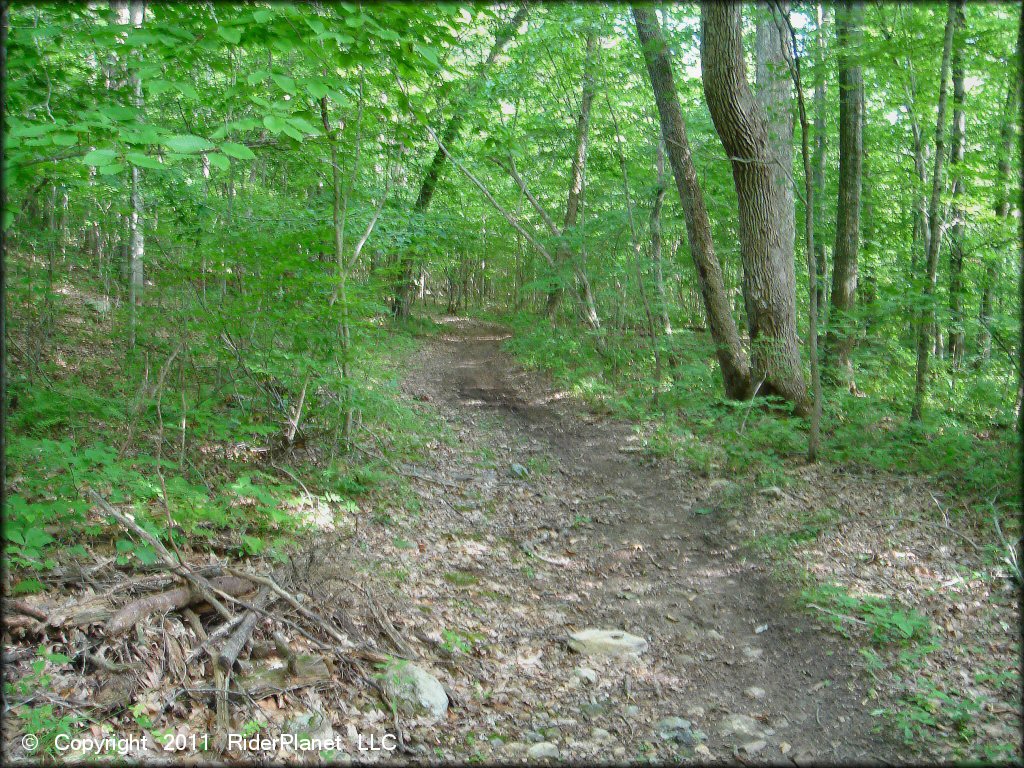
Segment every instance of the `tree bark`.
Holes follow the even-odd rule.
[[[814,113],[814,133],[815,141],[812,163],[815,204],[814,209],[815,223],[819,232],[824,219],[825,184],[827,155],[826,103],[825,44],[825,9],[822,3],[818,3],[816,7],[817,22],[816,27],[817,46],[815,64]],[[826,271],[827,262],[825,250],[824,239],[819,237],[816,242],[815,258],[816,270],[816,304],[819,311],[818,318],[820,325],[825,325],[826,300],[827,296]]]
[[[650,230],[651,258],[654,269],[655,290],[657,302],[657,311],[660,319],[663,332],[666,336],[672,336],[672,328],[669,314],[663,274],[661,212],[666,192],[666,187],[664,179],[664,160],[665,156],[664,139],[658,141],[656,153],[656,162],[657,184],[650,215]]]
[[[524,3],[518,9],[513,18],[499,28],[487,57],[469,86],[466,94],[455,106],[455,110],[442,133],[441,144],[450,149],[454,146],[462,127],[466,109],[478,93],[492,64],[512,39],[528,13],[528,8]],[[415,287],[414,266],[410,255],[404,252],[400,257],[400,277],[395,293],[393,310],[397,319],[407,319],[410,313],[412,293]],[[435,153],[424,177],[413,209],[415,213],[422,214],[429,208],[447,158],[439,146]]]
[[[1014,67],[1008,83],[1001,128],[997,172],[995,212],[1000,219],[1007,221],[1010,217],[1012,187],[1010,173],[1015,131],[1017,126],[1017,107],[1021,92],[1021,74],[1018,67]],[[980,311],[981,331],[980,358],[984,360],[990,359],[992,339],[989,327],[993,319],[993,304],[994,292],[1000,276],[1000,259],[989,257],[986,262],[985,273]],[[1018,37],[1017,62],[1020,62],[1024,40]]]
[[[966,119],[964,110],[965,92],[965,74],[962,49],[965,20],[963,4],[958,7],[952,58],[953,103],[953,119],[951,135],[950,171],[952,178],[952,215],[953,223],[950,233],[950,272],[949,283],[950,325],[947,336],[949,357],[954,369],[960,368],[963,361],[965,341],[964,315],[963,311],[964,295],[963,275],[965,214],[962,204],[965,183],[962,166],[964,160]]]
[[[846,0],[837,7],[836,18],[839,53],[839,174],[836,231],[833,261],[830,321],[826,340],[827,356],[837,378],[852,391],[856,390],[851,354],[856,338],[856,325],[851,315],[855,307],[858,275],[858,251],[860,236],[860,208],[863,150],[862,132],[864,103],[862,70],[859,62],[864,12],[863,2]]]
[[[685,216],[687,235],[712,338],[723,378],[725,393],[729,398],[742,400],[750,397],[752,390],[750,367],[741,343],[725,289],[721,267],[714,249],[709,218],[702,189],[698,179],[677,94],[666,44],[653,10],[645,6],[633,6],[632,10],[636,26],[638,40],[644,56],[658,110],[662,135]]]
[[[580,108],[575,131],[574,148],[566,208],[559,246],[556,250],[556,262],[561,266],[573,257],[565,237],[577,222],[583,190],[588,143],[590,117],[595,91],[593,72],[597,42],[597,33],[589,32],[586,39],[586,50]],[[577,285],[588,324],[595,328],[600,325],[589,283],[584,276],[580,279],[581,268],[577,271]],[[560,286],[548,292],[546,311],[548,318],[554,318],[564,292]]]
[[[743,52],[741,6],[706,2],[701,5],[701,58],[703,87],[713,122],[732,165],[739,206],[740,251],[744,269],[744,294],[751,339],[754,377],[762,380],[762,392],[778,395],[791,402],[801,416],[810,412],[796,329],[794,252],[791,239],[787,241],[788,201],[777,183],[778,161],[770,140],[768,116],[751,92],[746,79],[746,65]]]
[[[943,54],[940,70],[940,83],[936,127],[935,152],[931,194],[928,211],[928,247],[926,269],[927,279],[924,296],[925,308],[917,313],[917,356],[914,398],[911,415],[912,420],[921,421],[928,376],[930,332],[935,320],[935,311],[933,301],[936,284],[936,274],[941,235],[941,220],[940,201],[943,182],[943,172],[945,129],[945,117],[954,27],[959,3],[955,0],[949,0],[945,28]]]

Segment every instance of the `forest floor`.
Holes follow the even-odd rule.
[[[232,702],[233,729],[247,733],[304,732],[317,712],[329,715],[326,730],[349,745],[332,759],[484,762],[693,760],[791,764],[897,762],[970,756],[1020,759],[1018,605],[1016,588],[965,533],[933,520],[944,493],[920,477],[846,471],[831,465],[796,466],[786,487],[759,488],[742,477],[715,478],[650,453],[642,427],[590,410],[502,351],[507,329],[478,321],[444,317],[441,333],[424,336],[400,371],[402,395],[437,425],[428,461],[391,466],[408,484],[400,495],[337,508],[327,496],[310,507],[323,525],[275,575],[374,657],[410,658],[442,684],[450,702],[444,717],[394,717],[377,695],[385,675],[344,663],[266,696]],[[61,672],[50,679],[52,701],[136,702],[116,715],[119,729],[200,734],[214,729],[208,667],[181,662],[197,641],[190,624],[167,614],[142,621],[111,655],[148,661],[128,690],[114,674],[94,669],[92,681]],[[592,657],[569,648],[569,635],[584,629],[622,630],[645,639],[648,647],[636,655]],[[49,592],[25,598],[30,607],[52,617],[83,598]],[[275,747],[227,750],[227,759],[318,759]],[[398,731],[403,743],[398,752],[378,749],[383,738]],[[167,752],[150,748],[125,753],[136,760],[168,757]],[[241,658],[241,678],[263,663],[254,652]],[[32,679],[24,654],[5,674]],[[299,635],[285,630],[294,650],[316,652]],[[21,739],[8,717],[4,740]],[[105,597],[125,590],[112,581]],[[372,737],[378,750],[359,749]],[[264,622],[255,637],[270,635]]]

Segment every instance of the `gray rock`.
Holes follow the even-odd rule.
[[[614,748],[612,753],[615,758],[621,758],[625,756],[627,751],[624,746],[619,746]]]
[[[628,705],[625,709],[625,715],[627,718],[632,717],[637,717],[640,713],[640,708],[636,705]]]
[[[765,690],[757,686],[752,686],[745,689],[744,693],[747,697],[758,700],[765,698],[766,694]]]
[[[586,629],[569,635],[568,645],[572,650],[585,655],[603,655],[608,656],[631,655],[638,655],[648,649],[648,644],[645,639],[621,630]]]
[[[603,728],[598,727],[594,727],[591,732],[592,738],[597,741],[612,741],[614,738],[610,732]]]
[[[544,736],[540,733],[533,730],[525,732],[524,737],[527,742],[534,743],[538,743],[544,741]]]
[[[532,745],[527,751],[527,757],[534,760],[551,759],[557,759],[560,757],[559,748],[553,743],[544,741]]]
[[[695,739],[692,729],[692,722],[678,717],[667,717],[658,722],[656,728],[659,738],[665,741],[673,741],[684,744],[689,746],[695,744]]]
[[[596,684],[598,677],[597,672],[592,669],[584,667],[576,667],[573,672],[574,677],[581,681],[592,685]]]
[[[760,739],[763,735],[763,731],[761,725],[755,720],[747,715],[739,714],[730,714],[720,723],[719,728],[720,732],[724,735],[734,735],[740,738],[755,740]]]
[[[518,463],[512,463],[510,466],[510,474],[514,477],[522,479],[529,477],[530,473],[529,469]]]
[[[514,741],[505,744],[502,748],[504,752],[511,754],[518,754],[527,750],[527,745],[518,741]]]
[[[543,730],[545,740],[554,742],[562,739],[562,731],[557,727],[550,727]]]
[[[601,715],[606,711],[605,705],[593,702],[586,702],[581,705],[580,709],[587,718],[592,719]]]
[[[283,731],[294,735],[300,739],[306,739],[324,742],[334,739],[334,734],[332,724],[328,715],[321,711],[312,710],[299,713],[288,719],[283,726]]]
[[[763,649],[750,647],[744,647],[742,650],[743,655],[747,658],[751,660],[755,660],[759,658],[763,655]]]
[[[442,685],[434,676],[418,665],[406,663],[393,665],[385,672],[384,685],[389,697],[393,699],[400,710],[414,717],[426,717],[435,723],[444,717],[448,708],[448,699]]]
[[[756,740],[745,744],[741,747],[747,754],[752,755],[762,750],[769,745],[763,740]]]

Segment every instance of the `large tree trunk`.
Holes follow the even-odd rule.
[[[840,156],[836,232],[833,261],[830,322],[826,342],[830,362],[837,377],[852,391],[856,389],[851,354],[856,337],[856,326],[851,314],[855,308],[858,272],[858,249],[860,237],[860,203],[862,180],[863,77],[859,60],[864,10],[862,2],[845,0],[837,7],[836,18],[839,49],[839,150]]]
[[[912,420],[919,421],[922,417],[928,374],[930,333],[935,321],[934,298],[939,247],[941,242],[941,218],[940,201],[943,182],[943,173],[945,126],[945,118],[953,34],[959,3],[955,0],[949,0],[945,30],[943,54],[940,70],[940,83],[936,126],[935,153],[931,194],[928,211],[928,247],[926,269],[927,279],[924,298],[925,309],[917,313],[917,356],[914,398],[911,416]]]
[[[789,222],[791,201],[776,182],[779,168],[770,135],[767,115],[750,90],[747,80],[742,37],[742,8],[736,4],[705,2],[701,7],[701,57],[703,86],[712,119],[732,166],[739,207],[740,250],[744,269],[744,294],[751,339],[754,377],[762,380],[763,393],[778,395],[793,403],[798,414],[808,414],[809,406],[796,329],[794,255]]]
[[[963,362],[965,339],[963,304],[964,300],[963,270],[964,250],[965,213],[961,202],[964,192],[963,166],[965,147],[965,133],[966,121],[964,109],[965,93],[963,51],[963,30],[965,23],[964,9],[961,5],[957,12],[956,37],[952,54],[953,104],[953,121],[951,135],[950,171],[953,180],[952,189],[952,212],[953,224],[950,234],[950,272],[949,281],[950,325],[947,338],[949,355],[953,368],[959,368]]]
[[[698,179],[677,94],[666,44],[653,10],[645,6],[633,6],[632,10],[636,25],[638,40],[646,62],[659,115],[661,131],[685,217],[687,235],[712,338],[722,373],[726,395],[734,399],[747,399],[752,391],[749,363],[742,347],[724,286],[721,267],[715,253],[704,195]]]
[[[466,108],[473,100],[483,85],[490,67],[511,40],[527,15],[528,9],[525,4],[520,6],[513,18],[496,31],[494,42],[486,58],[464,97],[455,106],[455,111],[445,127],[440,140],[444,147],[451,149],[458,138],[463,122]],[[411,307],[411,301],[416,282],[413,262],[409,254],[401,254],[400,259],[400,276],[395,291],[393,311],[397,319],[408,319]],[[439,146],[423,178],[413,211],[420,215],[428,209],[448,156]]]
[[[657,302],[657,309],[663,333],[667,336],[672,336],[672,329],[667,298],[664,283],[663,271],[661,213],[666,192],[666,187],[664,179],[664,162],[665,154],[664,139],[658,141],[656,159],[657,185],[650,215],[650,228],[651,258],[654,269],[655,290]]]

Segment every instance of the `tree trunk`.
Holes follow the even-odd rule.
[[[964,193],[963,165],[965,149],[965,135],[966,119],[964,109],[965,93],[963,51],[963,33],[965,22],[963,5],[958,8],[955,30],[956,39],[952,51],[953,118],[951,137],[950,171],[952,178],[952,212],[953,224],[950,234],[950,275],[949,280],[950,326],[948,332],[948,348],[950,360],[954,369],[958,369],[963,361],[965,341],[964,316],[963,310],[964,296],[963,277],[965,214],[961,201]]]
[[[132,164],[131,171],[131,211],[129,219],[129,252],[130,264],[129,273],[130,335],[129,340],[130,348],[134,349],[136,340],[137,307],[141,305],[144,286],[144,238],[142,186],[141,168]],[[144,3],[140,0],[131,0],[130,7],[126,7],[127,21],[135,28],[141,28],[144,21]],[[131,74],[130,81],[133,92],[134,106],[141,112],[144,103],[140,78],[137,72]]]
[[[664,179],[664,160],[665,154],[664,139],[658,141],[656,159],[657,184],[650,216],[650,224],[651,258],[654,269],[655,290],[657,303],[657,309],[663,332],[667,336],[672,336],[672,330],[663,276],[661,213],[666,192],[666,187]]]
[[[752,388],[749,364],[741,344],[725,290],[721,267],[715,253],[704,195],[697,176],[677,94],[666,44],[653,10],[645,6],[633,6],[632,10],[636,25],[638,40],[644,56],[658,110],[662,135],[685,216],[687,235],[701,293],[727,397],[743,400],[750,397]]]
[[[562,239],[556,251],[556,261],[560,266],[572,258],[570,249],[564,238],[577,223],[584,182],[584,174],[587,154],[590,117],[595,91],[595,84],[593,74],[597,37],[594,32],[589,32],[587,37],[582,89],[579,115],[577,120],[567,202],[563,226],[561,231]],[[588,281],[577,278],[577,283],[584,310],[593,326],[597,316]],[[553,318],[561,301],[563,290],[560,286],[548,292],[546,312],[549,318]]]
[[[943,179],[945,117],[953,34],[959,3],[955,0],[950,0],[945,27],[944,44],[940,75],[940,83],[936,127],[935,152],[931,195],[928,212],[928,247],[926,269],[927,277],[924,299],[925,308],[917,313],[917,357],[915,386],[911,420],[921,421],[928,374],[930,333],[935,321],[935,311],[933,301],[936,284],[936,274],[941,235],[941,219],[940,202]]]
[[[830,322],[826,339],[827,355],[837,377],[851,392],[856,390],[851,354],[856,337],[856,324],[851,315],[855,307],[858,272],[858,250],[860,235],[860,204],[862,177],[863,78],[859,61],[864,11],[863,2],[844,0],[837,8],[836,17],[839,52],[839,174],[836,231],[833,261]]]
[[[816,203],[814,207],[815,224],[819,232],[824,219],[825,183],[827,155],[826,104],[825,45],[825,7],[819,2],[816,7],[817,25],[816,23],[817,53],[815,61],[814,118],[814,132],[815,142],[812,164],[813,172],[814,195]],[[820,326],[826,325],[826,268],[827,262],[823,237],[819,237],[816,242],[815,260],[816,266],[816,304],[819,311],[818,318]]]
[[[485,60],[476,76],[470,84],[467,93],[455,106],[455,110],[442,133],[441,144],[450,150],[458,138],[463,122],[466,108],[478,93],[492,64],[511,40],[527,16],[528,8],[525,4],[520,6],[513,18],[496,32],[494,42]],[[400,277],[395,291],[393,311],[397,319],[408,319],[410,312],[412,295],[415,285],[413,263],[410,254],[404,253],[400,257]],[[414,207],[414,213],[421,214],[428,209],[448,156],[439,145],[422,181]]]
[[[1014,68],[1008,84],[1001,128],[997,172],[995,214],[1004,221],[1009,220],[1011,209],[1011,184],[1010,173],[1015,131],[1017,123],[1017,104],[1021,94],[1021,73]],[[993,318],[993,295],[1000,276],[1000,259],[990,256],[986,263],[980,314],[981,326],[981,344],[980,355],[983,360],[989,359],[991,352],[991,332],[989,328]],[[1020,61],[1024,41],[1018,37],[1017,63]]]
[[[797,413],[804,415],[810,412],[796,329],[794,255],[791,236],[787,239],[790,200],[777,183],[779,170],[765,111],[752,94],[746,79],[740,5],[706,2],[701,5],[701,58],[703,87],[711,116],[732,166],[739,207],[740,250],[744,269],[744,294],[751,339],[754,377],[761,379],[764,394],[776,394],[793,403]]]

